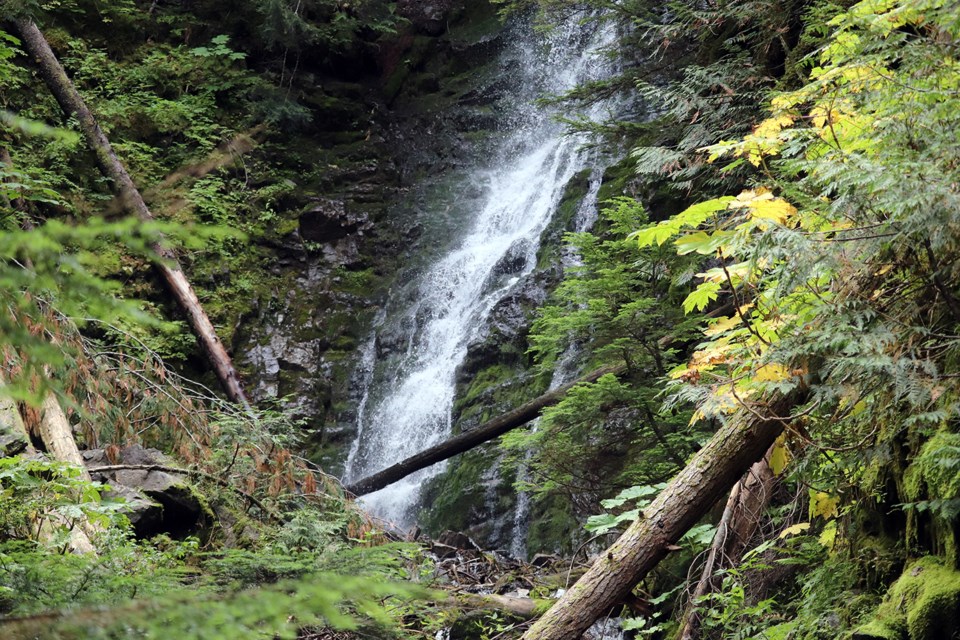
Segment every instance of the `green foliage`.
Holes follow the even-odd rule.
[[[636,234],[642,246],[662,245],[672,238],[678,254],[711,256],[711,265],[697,275],[702,282],[685,306],[698,309],[715,299],[731,301],[734,311],[715,320],[687,364],[673,370],[673,403],[696,403],[696,420],[715,420],[766,415],[769,401],[804,385],[813,401],[780,418],[790,425],[789,447],[798,456],[792,477],[815,486],[841,517],[827,525],[820,540],[835,549],[854,548],[855,523],[843,514],[878,509],[886,527],[899,526],[903,546],[919,552],[939,552],[955,563],[958,485],[955,459],[958,387],[953,372],[958,345],[957,264],[957,117],[960,76],[954,58],[960,18],[953,3],[859,2],[843,12],[830,8],[808,13],[810,21],[829,15],[829,24],[811,23],[810,29],[826,35],[822,48],[808,57],[809,77],[798,89],[772,94],[768,115],[749,134],[706,148],[711,158],[757,168],[756,185],[734,198],[707,200]],[[836,617],[847,628],[856,620],[840,613],[866,570],[832,561],[805,584],[803,598],[824,600],[809,609]],[[774,637],[838,637],[836,628],[825,635],[813,631],[822,621],[803,614]],[[735,589],[726,594],[716,616],[724,637],[740,637],[751,624],[723,622],[731,601],[735,611],[742,599]],[[899,498],[909,509],[904,525],[891,523],[888,510]],[[846,570],[854,577],[841,582],[824,573]],[[771,623],[769,612],[758,611],[764,625]],[[866,472],[875,466],[886,470],[878,475]],[[810,503],[813,514],[828,508]]]
[[[550,370],[559,366],[584,370],[611,363],[626,362],[630,372],[624,376],[605,375],[594,384],[575,387],[556,405],[545,410],[536,430],[510,432],[502,440],[515,462],[530,469],[524,488],[545,496],[554,491],[580,500],[585,492],[660,482],[674,473],[694,447],[701,434],[685,429],[686,415],[659,411],[657,380],[677,363],[678,353],[665,340],[682,341],[695,324],[684,319],[679,307],[689,259],[679,258],[664,247],[639,252],[629,235],[646,216],[636,200],[622,197],[607,204],[596,233],[571,234],[567,237],[581,263],[570,268],[548,304],[539,311],[529,338],[530,350],[542,369]],[[570,361],[570,354],[583,354],[583,362]]]

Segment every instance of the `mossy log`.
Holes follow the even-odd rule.
[[[143,221],[150,221],[154,218],[138,189],[87,105],[71,81],[40,30],[31,19],[16,19],[14,23],[21,37],[24,48],[36,63],[47,86],[66,114],[77,118],[83,135],[94,153],[98,167],[110,179],[113,190],[125,209]],[[229,398],[244,407],[250,407],[231,360],[172,251],[156,241],[151,249],[162,259],[155,264],[169,290],[186,315],[195,335]]]

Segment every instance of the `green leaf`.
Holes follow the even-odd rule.
[[[721,287],[720,283],[707,281],[701,284],[694,291],[689,294],[683,302],[683,309],[687,314],[695,310],[700,311],[704,310],[711,302],[717,299]]]

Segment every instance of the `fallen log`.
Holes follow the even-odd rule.
[[[457,455],[502,435],[535,419],[545,407],[557,404],[575,385],[594,382],[606,374],[620,375],[626,371],[626,365],[613,365],[597,369],[571,382],[546,393],[533,400],[478,427],[428,448],[377,473],[345,486],[346,491],[356,496],[366,495],[391,484],[419,470]]]
[[[525,619],[530,619],[537,616],[548,608],[553,601],[493,594],[468,594],[457,594],[457,601],[473,609],[486,609],[500,611]]]
[[[94,152],[97,164],[104,175],[109,178],[114,192],[125,209],[143,221],[153,221],[154,217],[126,169],[117,156],[91,111],[67,75],[43,34],[32,20],[21,18],[14,21],[25,50],[34,59],[47,86],[67,116],[76,117],[86,141]],[[158,242],[153,244],[152,250],[163,259],[155,265],[186,316],[199,342],[228,397],[248,410],[249,404],[231,360],[172,251]]]
[[[669,553],[670,548],[763,456],[785,427],[785,417],[792,408],[805,400],[806,391],[797,391],[769,402],[765,417],[753,412],[742,411],[739,416],[732,416],[642,513],[640,518],[628,527],[622,536],[598,558],[587,572],[523,635],[522,640],[577,640],[598,619],[629,594],[638,581]]]

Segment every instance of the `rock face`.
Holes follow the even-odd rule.
[[[471,196],[465,161],[498,132],[498,120],[509,108],[500,102],[506,94],[498,54],[502,29],[493,6],[481,0],[400,1],[397,12],[408,20],[395,35],[376,43],[377,69],[348,77],[330,77],[330,71],[313,70],[316,89],[302,99],[315,112],[316,139],[303,143],[303,160],[284,148],[284,160],[298,171],[319,177],[291,176],[297,187],[295,195],[285,202],[263,268],[270,276],[257,286],[241,316],[226,322],[235,327],[231,348],[254,401],[274,400],[303,420],[308,434],[307,455],[329,472],[339,474],[355,431],[355,408],[360,402],[354,381],[360,350],[389,288],[442,250],[466,210],[451,210],[445,215],[423,216],[425,210],[437,211],[436,201]],[[402,348],[383,340],[377,349]]]
[[[439,36],[446,30],[448,18],[454,3],[450,0],[400,0],[397,4],[397,13],[411,22],[417,32],[432,36]]]
[[[200,498],[185,482],[185,477],[160,470],[136,467],[168,466],[172,464],[169,458],[157,450],[144,448],[138,444],[109,453],[102,448],[83,451],[84,462],[94,479],[110,485],[111,490],[104,495],[108,497],[119,497],[126,501],[129,509],[126,513],[132,524],[136,535],[142,538],[164,533],[176,538],[192,534],[205,525],[206,511]],[[132,467],[107,471],[96,471],[99,467]]]

